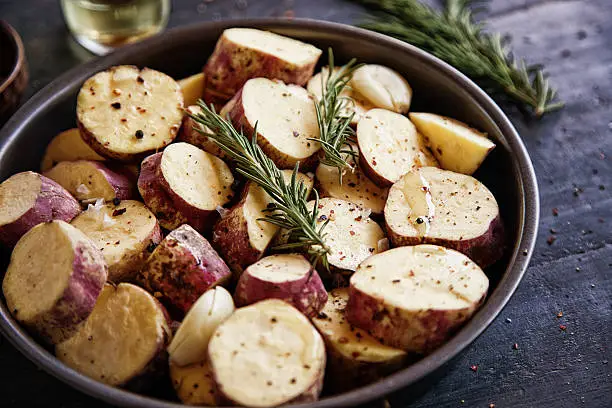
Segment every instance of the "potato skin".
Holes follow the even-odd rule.
[[[244,133],[247,137],[251,137],[255,129],[249,122],[246,117],[242,100],[242,96],[243,88],[241,88],[236,95],[232,98],[235,102],[228,114],[230,119],[236,129],[242,129]],[[297,160],[280,151],[275,147],[264,137],[259,133],[257,133],[257,143],[268,157],[281,169],[292,169],[295,167]],[[315,153],[308,157],[299,161],[299,171],[304,172],[309,171],[314,169],[318,161],[318,154]]]
[[[90,240],[82,239],[73,246],[74,256],[72,264],[72,273],[62,295],[55,303],[52,308],[38,315],[34,319],[26,321],[20,319],[19,311],[11,306],[9,287],[3,284],[3,291],[7,300],[7,306],[15,318],[38,335],[42,340],[49,344],[57,344],[69,338],[77,332],[80,326],[87,318],[92,311],[107,278],[107,266],[101,253]],[[12,254],[11,263],[17,261]]]
[[[221,35],[212,54],[209,58],[203,70],[205,76],[204,93],[203,98],[206,102],[221,105],[228,101],[244,84],[249,79],[259,77],[281,80],[286,83],[291,83],[303,86],[313,74],[317,60],[313,60],[309,65],[297,66],[264,52],[247,48],[228,40],[226,36]]]
[[[452,310],[434,310],[430,309],[410,312],[404,311],[398,308],[390,308],[383,304],[382,301],[370,296],[351,285],[349,289],[349,300],[346,308],[347,320],[355,326],[367,331],[383,344],[416,353],[425,354],[433,350],[445,342],[450,334],[457,330],[462,324],[470,318],[473,313],[484,302],[485,296],[477,303],[467,308]]]
[[[177,140],[191,144],[199,148],[224,160],[228,159],[227,155],[217,145],[213,140],[199,132],[197,129],[203,129],[203,127],[192,119],[189,115],[189,113],[194,114],[201,112],[201,107],[193,105],[186,108],[186,115],[184,116],[182,126]]]
[[[199,232],[209,231],[218,215],[217,210],[203,210],[192,206],[171,190],[167,182],[164,178],[161,168],[162,152],[151,155],[143,160],[140,173],[138,180],[138,189],[145,203],[154,213],[158,219],[161,226],[170,230],[175,229],[183,224],[189,224]]]
[[[155,249],[150,256],[139,275],[138,280],[149,292],[155,294],[157,298],[184,313],[188,311],[196,300],[207,290],[226,281],[231,275],[229,268],[204,237],[188,225],[182,225],[167,236]]]
[[[0,242],[9,247],[13,247],[21,237],[33,227],[43,222],[48,222],[52,220],[60,220],[69,222],[81,212],[81,207],[77,200],[64,188],[54,181],[42,175],[38,175],[41,181],[40,191],[34,205],[24,214],[18,219],[9,224],[0,226]]]
[[[308,317],[313,317],[322,309],[327,301],[328,295],[319,275],[312,266],[310,272],[300,279],[292,281],[280,282],[270,282],[250,274],[248,267],[244,272],[239,279],[234,296],[237,306],[240,307],[255,303],[261,300],[273,298],[282,300],[292,305],[301,312]]]
[[[441,246],[455,250],[464,254],[476,263],[482,268],[488,267],[498,261],[503,255],[505,248],[505,232],[502,220],[500,214],[492,220],[486,233],[478,237],[465,240],[455,240],[426,237],[418,237],[404,236],[395,232],[386,222],[385,229],[393,247],[406,246],[412,246],[422,244],[432,244]]]
[[[263,252],[257,249],[252,246],[249,238],[247,222],[244,216],[243,207],[246,200],[246,195],[248,185],[245,189],[245,193],[239,202],[230,208],[229,212],[218,220],[214,226],[213,230],[212,241],[213,245],[226,261],[233,273],[236,279],[240,276],[247,267],[257,261],[263,256]]]

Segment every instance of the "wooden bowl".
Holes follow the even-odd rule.
[[[24,47],[20,37],[13,27],[3,20],[0,20],[0,55],[3,55],[0,59],[0,126],[4,124],[8,119],[16,110],[19,105],[22,96],[26,88],[28,80],[28,73],[27,64]]]
[[[414,91],[413,110],[439,113],[456,118],[484,131],[496,142],[497,146],[475,175],[495,194],[507,230],[508,244],[503,259],[486,270],[490,280],[489,297],[476,315],[440,348],[403,369],[379,381],[342,394],[324,397],[319,401],[299,405],[300,408],[327,408],[363,406],[374,407],[371,401],[401,389],[406,393],[417,394],[444,372],[444,366],[476,339],[502,310],[516,289],[526,269],[535,244],[539,213],[539,200],[536,178],[528,153],[512,124],[490,97],[465,76],[444,62],[410,45],[383,35],[346,25],[315,20],[244,19],[201,23],[168,31],[164,34],[121,49],[68,71],[34,96],[14,115],[0,132],[0,181],[19,171],[37,169],[47,144],[58,132],[74,126],[77,94],[83,82],[95,73],[113,65],[130,64],[158,69],[176,78],[181,78],[200,71],[223,30],[230,27],[251,27],[268,30],[309,42],[324,50],[331,46],[340,64],[354,57],[363,62],[374,62],[389,66],[406,76]],[[98,382],[75,371],[57,360],[51,350],[38,343],[11,315],[0,293],[0,329],[10,342],[38,366],[79,390],[116,406],[136,408],[178,408],[182,406],[160,388],[154,396],[138,394]],[[1,265],[7,265],[8,254],[0,258]]]

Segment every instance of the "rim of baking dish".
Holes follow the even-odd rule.
[[[118,50],[102,58],[77,66],[56,79],[36,94],[17,111],[0,132],[0,157],[26,124],[26,123],[68,92],[75,82],[81,83],[94,73],[105,68],[110,64],[115,65],[129,57],[199,31],[203,28],[220,30],[235,26],[259,28],[272,30],[279,29],[304,28],[383,43],[387,48],[410,54],[422,62],[436,67],[439,72],[462,85],[465,91],[473,98],[501,131],[515,163],[514,170],[519,188],[519,223],[516,243],[503,276],[485,304],[469,322],[444,345],[417,362],[376,382],[348,392],[324,398],[319,401],[293,405],[297,407],[324,408],[358,405],[377,399],[415,383],[438,370],[456,356],[477,338],[501,312],[517,288],[526,270],[535,245],[539,215],[539,197],[536,176],[527,151],[512,123],[492,99],[466,76],[441,60],[411,45],[384,35],[344,24],[310,19],[266,19],[241,19],[193,24],[169,30],[162,34]],[[40,345],[12,318],[4,303],[0,301],[0,327],[5,336],[17,349],[38,366],[62,381],[91,396],[125,407],[178,408],[184,405],[138,394],[98,382],[79,373],[60,362],[55,356]]]

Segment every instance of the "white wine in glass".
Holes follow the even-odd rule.
[[[92,52],[99,55],[105,54],[120,46],[137,41],[155,34],[164,29],[167,24],[170,12],[170,0],[61,0],[62,9],[68,27],[75,38],[80,44]]]

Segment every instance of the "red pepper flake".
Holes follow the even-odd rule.
[[[548,245],[552,245],[556,240],[556,237],[554,235],[550,235],[547,240],[548,241],[546,241]]]
[[[372,160],[372,163],[375,167],[377,164],[376,160]]]
[[[297,137],[295,138],[299,137],[299,132],[295,131],[292,132],[292,133],[294,137]]]
[[[552,215],[554,216],[558,216],[559,212],[557,208],[553,208],[552,211]]]
[[[349,230],[350,235],[353,236],[355,235],[355,232],[351,230],[350,232]]]
[[[559,318],[563,317],[563,312],[561,311],[559,311],[556,316],[558,317],[556,318]]]
[[[363,217],[361,215],[357,217],[354,219],[354,220],[358,222],[362,221]]]
[[[562,324],[560,326],[559,324],[559,328],[563,331],[566,331],[567,327],[567,326]]]
[[[472,372],[477,372],[478,370],[478,366],[476,365],[471,365],[470,368],[470,370],[474,371]]]
[[[512,347],[512,349],[517,350],[519,349],[519,347],[518,343],[514,343]]]

